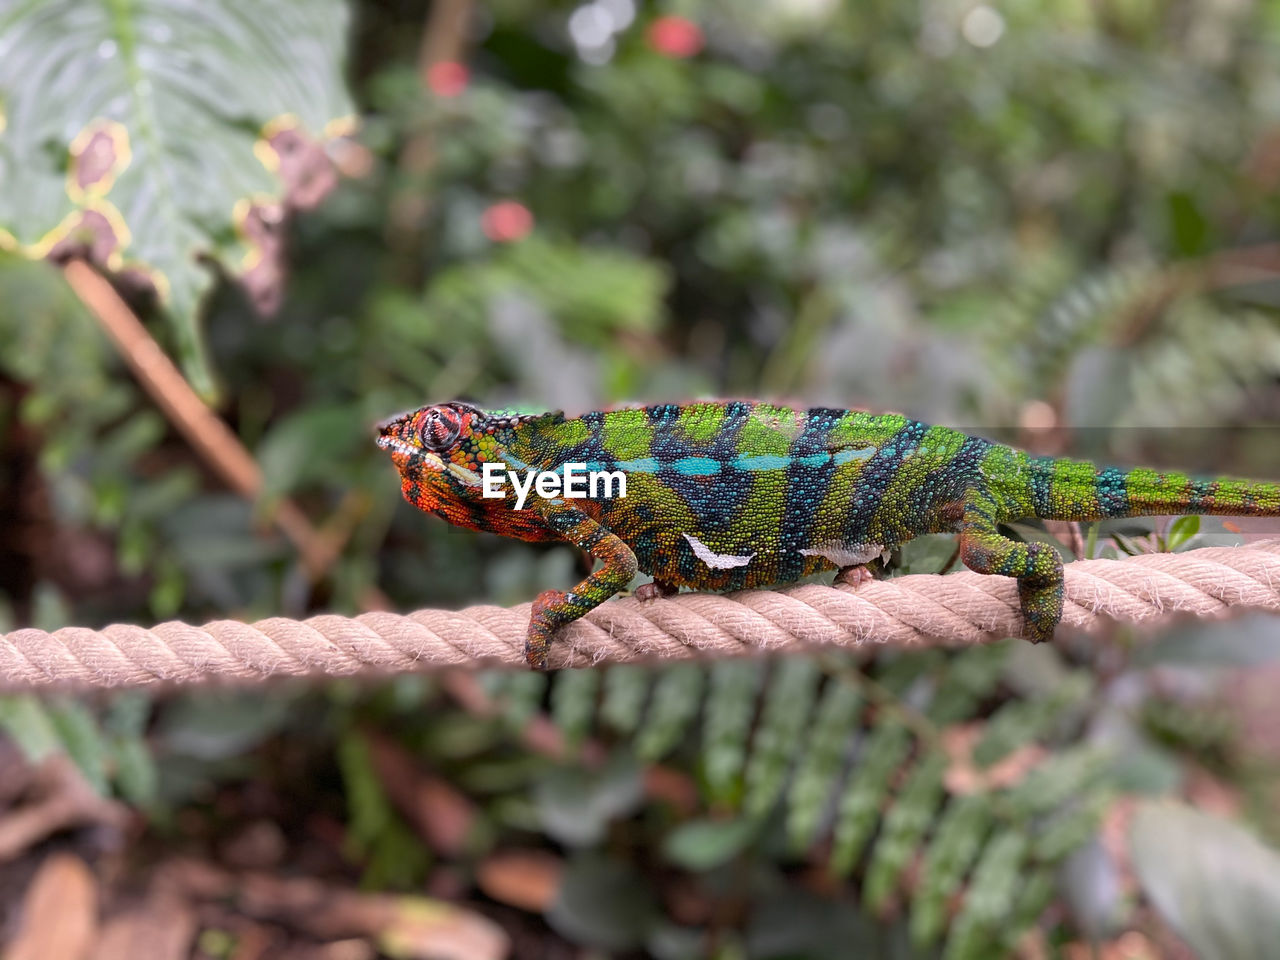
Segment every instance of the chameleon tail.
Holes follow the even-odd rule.
[[[1031,461],[1031,496],[1035,515],[1043,519],[1084,520],[1155,515],[1199,514],[1208,515],[1280,517],[1280,483],[1259,482],[1226,477],[1213,478],[1195,477],[1176,472],[1161,472],[1148,468],[1128,470],[1112,467],[1097,467],[1089,462],[1052,458],[1036,458]]]

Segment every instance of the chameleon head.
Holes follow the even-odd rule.
[[[432,512],[446,511],[451,504],[481,498],[481,480],[478,470],[479,449],[473,438],[485,432],[486,414],[470,404],[453,402],[426,406],[388,419],[378,425],[377,445],[388,452],[400,473],[405,497],[421,509]]]
[[[516,511],[511,495],[485,498],[482,473],[484,462],[498,462],[511,467],[504,445],[514,428],[543,416],[508,412],[487,412],[464,402],[429,405],[391,418],[378,425],[377,445],[388,451],[400,474],[404,498],[423,511],[437,515],[456,525],[534,541],[553,539],[557,537],[530,511]]]

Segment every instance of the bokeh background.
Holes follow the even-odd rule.
[[[1049,453],[1280,478],[1280,9],[1272,2],[768,0],[758,2],[300,0],[266,9],[234,0],[97,4],[0,4],[0,626],[60,627],[521,601],[581,574],[577,554],[450,528],[402,504],[394,469],[371,443],[375,420],[434,399],[581,411],[606,403],[742,396],[901,411]],[[898,651],[533,676],[502,673],[118,694],[1,698],[0,934],[14,957],[44,956],[77,916],[97,958],[145,941],[155,957],[723,958],[965,957],[1250,958],[1274,955],[1280,906],[1279,624],[1260,617],[1139,634],[1121,626],[1037,650],[1010,641],[971,651]],[[262,487],[246,499],[141,386],[61,267],[74,258],[98,265],[262,468]],[[1067,558],[1226,543],[1280,532],[1265,524],[1149,520],[1076,529],[1018,526],[1017,535],[1058,542]],[[954,562],[950,541],[924,537],[902,553],[899,569],[938,572]],[[277,528],[282,510],[301,510],[323,545],[319,563]]]

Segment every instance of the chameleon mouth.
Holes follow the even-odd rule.
[[[413,458],[418,458],[422,461],[422,465],[433,470],[444,470],[444,464],[441,458],[417,445],[411,444],[392,436],[383,435],[377,438],[376,442],[379,448],[387,450],[393,454],[398,454]]]

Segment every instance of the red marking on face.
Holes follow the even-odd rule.
[[[508,498],[484,498],[479,484],[469,483],[449,468],[451,464],[478,473],[479,457],[465,443],[476,432],[493,433],[494,426],[482,411],[463,402],[427,406],[392,418],[378,425],[378,445],[388,451],[401,476],[403,494],[406,500],[425,512],[436,514],[456,525],[531,541],[555,540],[557,535],[548,529],[536,513],[530,510],[514,511]]]

